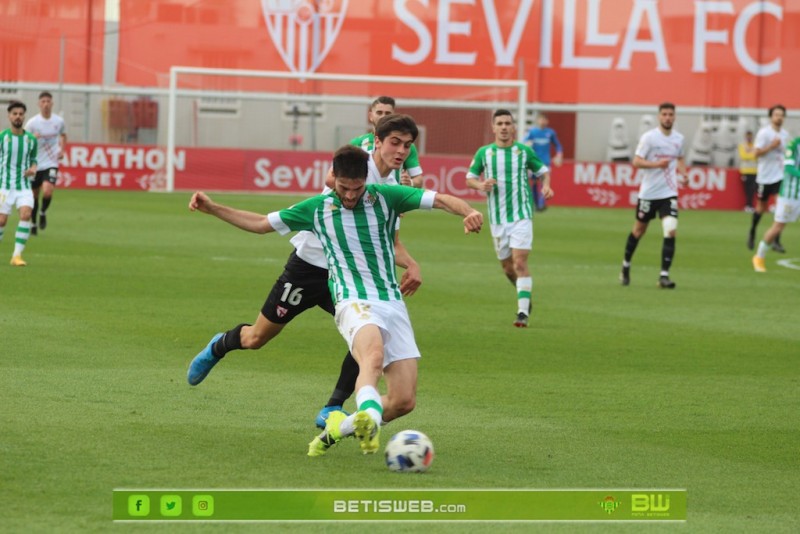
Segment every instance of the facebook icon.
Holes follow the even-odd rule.
[[[137,516],[141,517],[149,515],[150,511],[150,501],[149,496],[138,494],[136,495],[130,495],[128,499],[128,514],[131,516]]]

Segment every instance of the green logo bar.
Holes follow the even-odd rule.
[[[113,520],[118,521],[347,521],[498,521],[587,521],[591,522],[658,521],[686,521],[687,495],[684,489],[509,490],[393,490],[381,489],[363,490],[341,489],[337,490],[114,490]],[[150,515],[150,500],[160,503],[160,515]],[[191,502],[191,510],[183,510],[182,502]]]

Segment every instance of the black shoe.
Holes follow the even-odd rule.
[[[751,233],[748,238],[747,244],[747,248],[750,250],[754,250],[755,246],[755,237],[754,233]]]
[[[673,289],[676,287],[676,283],[670,280],[668,276],[660,276],[659,280],[658,285],[660,288],[669,289]]]
[[[40,214],[39,221],[39,227],[43,230],[45,230],[47,225],[47,219],[45,214]]]
[[[623,266],[619,277],[621,285],[626,286],[630,285],[630,269],[629,265],[628,267]]]
[[[523,328],[528,326],[528,322],[529,316],[522,312],[519,312],[513,326]]]
[[[780,253],[786,253],[786,251],[782,245],[778,242],[774,241],[771,247],[773,251]]]
[[[38,230],[36,225],[32,225],[30,231],[31,235],[38,235]]]

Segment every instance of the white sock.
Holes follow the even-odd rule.
[[[518,313],[523,313],[528,316],[531,299],[532,281],[532,277],[528,276],[529,277],[522,277],[517,279],[516,284],[518,304]]]
[[[359,411],[364,409],[376,423],[379,427],[382,423],[382,407],[380,395],[373,386],[364,386],[358,390],[356,397],[356,401]],[[346,418],[340,425],[340,431],[343,437],[354,434],[354,426],[355,412]],[[371,403],[365,408],[361,406],[368,401],[372,401],[378,405],[380,411]]]
[[[15,235],[15,246],[13,256],[20,256],[24,250],[30,235],[30,231],[32,224],[30,221],[19,221]]]
[[[763,259],[764,258],[766,257],[766,254],[770,247],[765,241],[761,240],[759,243],[757,251],[757,256]]]
[[[340,424],[340,428],[339,429],[342,437],[353,435],[354,431],[354,426],[355,412],[345,418]]]
[[[383,409],[381,401],[381,397],[377,390],[372,386],[364,386],[359,389],[356,395],[356,400],[359,411],[364,411],[375,421],[376,425],[381,426]]]

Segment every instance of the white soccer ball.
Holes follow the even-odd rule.
[[[385,449],[385,460],[389,470],[397,472],[423,472],[428,470],[434,459],[434,450],[431,440],[424,433],[414,430],[405,430],[395,434],[388,442]]]

